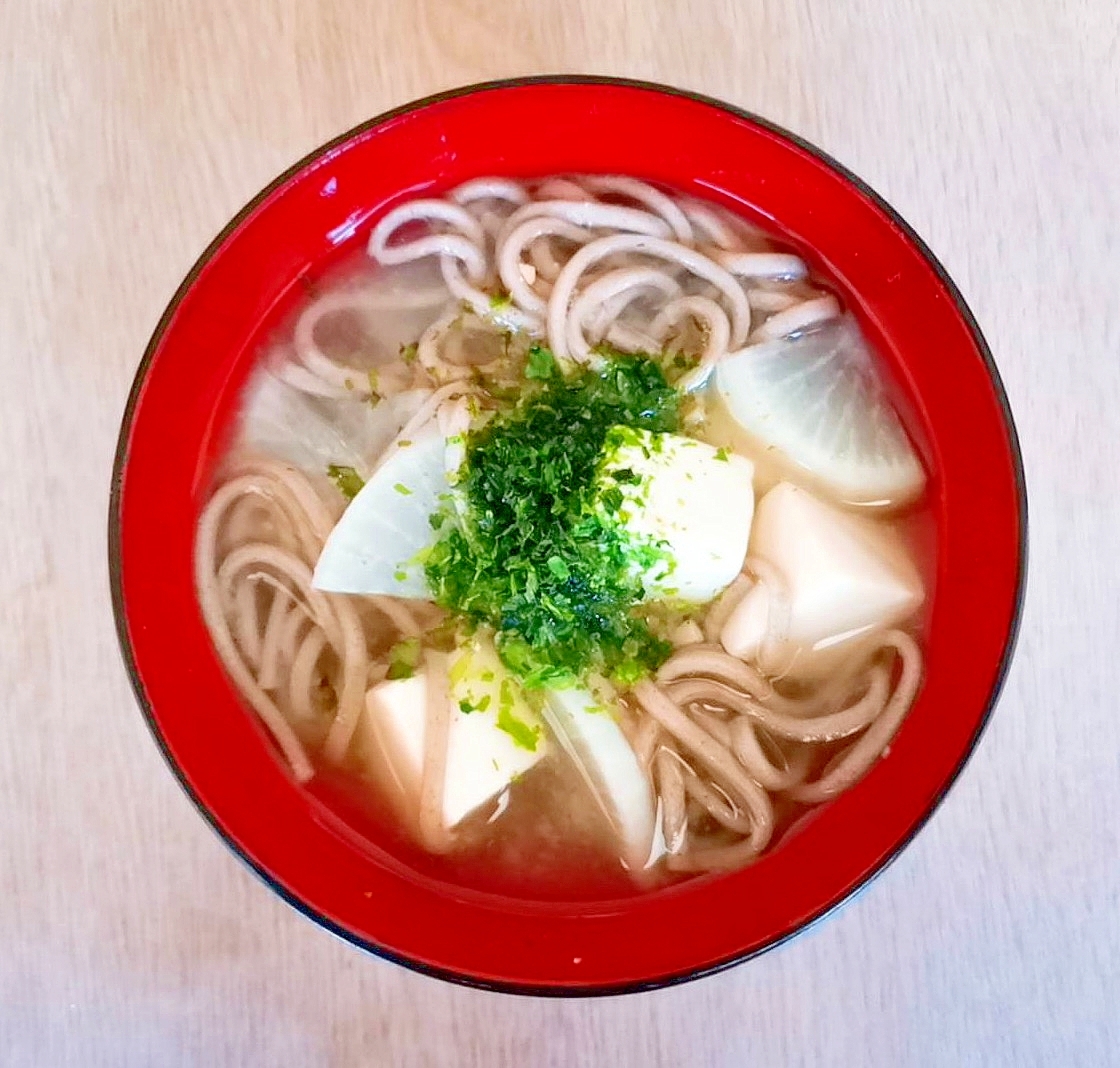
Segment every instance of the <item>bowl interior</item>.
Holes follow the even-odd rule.
[[[957,774],[989,712],[1009,657],[1021,597],[1025,503],[1013,428],[991,359],[960,296],[924,247],[875,195],[814,150],[758,120],[698,98],[631,83],[545,80],[493,85],[425,101],[362,126],[296,166],[247,207],[205,252],[165,312],[139,371],[122,430],[110,523],[114,597],[122,643],[141,705],[168,760],[202,811],[238,853],[284,897],[327,927],[367,948],[444,977],[517,990],[600,992],[653,985],[702,973],[773,945],[834,906],[879,870],[917,830]],[[885,758],[857,787],[818,811],[775,850],[744,871],[625,899],[539,902],[497,897],[444,883],[363,838],[311,793],[296,788],[261,726],[233,692],[213,652],[194,598],[191,563],[194,527],[247,377],[262,343],[327,269],[361,245],[373,221],[394,202],[482,175],[536,176],[564,172],[628,173],[715,200],[773,228],[836,282],[889,364],[929,471],[937,538],[924,689]]]

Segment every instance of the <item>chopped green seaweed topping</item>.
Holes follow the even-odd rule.
[[[327,475],[334,482],[341,493],[349,500],[353,500],[364,486],[364,481],[355,469],[349,466],[343,466],[331,464],[327,469]]]
[[[490,307],[495,310],[501,310],[506,308],[512,306],[512,299],[509,294],[504,291],[500,291],[491,295],[489,299]]]
[[[538,745],[541,727],[528,725],[514,716],[511,710],[504,707],[500,707],[496,723],[497,727],[508,735],[516,745],[531,752],[535,752]]]
[[[413,677],[420,663],[421,657],[421,644],[419,638],[409,638],[399,642],[390,649],[388,670],[386,677],[390,680],[405,679]]]
[[[528,351],[522,395],[468,437],[465,463],[457,487],[468,503],[464,520],[448,505],[437,519],[438,540],[424,567],[437,604],[494,628],[501,660],[530,688],[579,680],[595,670],[628,684],[654,668],[668,655],[669,647],[633,609],[644,597],[640,576],[656,559],[656,548],[640,548],[623,535],[609,508],[595,507],[596,479],[609,430],[620,425],[656,432],[674,432],[680,424],[680,396],[653,358],[613,354],[598,368],[580,367],[563,373],[549,350],[535,345]],[[626,469],[609,476],[623,484],[636,476]]]

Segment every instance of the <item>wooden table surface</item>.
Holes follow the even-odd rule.
[[[6,0],[0,6],[0,239],[0,902],[0,1064],[5,1066],[570,1065],[1120,1065],[1120,566],[1120,420],[1120,17],[1114,0],[891,2],[887,0],[427,0]],[[998,711],[968,769],[928,827],[880,879],[828,922],[765,957],[710,979],[654,994],[581,1002],[519,999],[455,988],[365,956],[307,922],[250,876],[198,817],[162,762],[135,707],[113,635],[104,532],[111,460],[122,406],[146,339],[177,283],[211,237],[266,181],[319,143],[380,110],[443,88],[491,77],[550,71],[604,72],[673,82],[753,109],[809,138],[862,175],[918,229],[955,277],[992,343],[1022,434],[1031,500],[1030,589],[1018,655]]]

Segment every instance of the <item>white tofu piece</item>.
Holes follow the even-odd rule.
[[[825,503],[803,489],[785,481],[772,488],[758,503],[749,552],[778,571],[785,586],[784,594],[771,590],[765,581],[758,584],[737,607],[721,631],[721,641],[730,653],[750,659],[756,656],[766,638],[777,638],[791,656],[796,649],[802,659],[837,648],[903,621],[917,610],[924,598],[923,583],[898,534],[880,522],[854,515]],[[775,614],[786,617],[776,623]]]
[[[518,683],[501,664],[490,640],[478,634],[462,648],[447,656],[428,654],[424,668],[411,678],[385,681],[368,690],[362,728],[373,741],[385,764],[390,788],[410,825],[416,826],[424,761],[429,673],[438,671],[441,683],[449,687],[451,711],[442,811],[444,828],[450,831],[484,803],[490,801],[545,756],[551,747],[542,722],[526,702]]]
[[[702,603],[710,600],[734,579],[742,568],[749,540],[754,507],[753,464],[742,456],[687,437],[618,427],[612,429],[597,478],[597,504],[606,516],[616,518],[635,545],[660,549],[658,561],[642,569],[647,599],[670,597]],[[622,505],[613,511],[609,503],[615,489],[622,494]]]
[[[613,697],[601,692],[598,696],[580,686],[546,691],[544,714],[557,740],[573,760],[588,787],[616,834],[622,859],[630,870],[638,871],[661,855],[654,849],[656,807],[651,785],[612,712]]]
[[[391,793],[393,803],[413,827],[417,822],[427,703],[427,668],[408,678],[382,681],[366,692],[365,706],[358,728],[370,750],[379,758],[377,766],[371,768]]]
[[[429,520],[452,491],[447,474],[447,441],[435,425],[423,429],[411,443],[399,443],[354,498],[330,534],[317,563],[313,579],[314,587],[333,592],[361,594],[381,594],[409,598],[429,598],[422,557],[437,537]]]
[[[517,679],[503,666],[490,638],[479,631],[449,657],[449,677],[452,711],[447,780],[444,802],[446,824],[450,828],[481,804],[489,800],[542,759],[550,749],[550,739],[540,716],[531,708]]]

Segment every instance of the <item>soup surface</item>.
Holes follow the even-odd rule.
[[[394,208],[372,228],[365,251],[316,284],[290,323],[263,352],[245,393],[237,429],[198,525],[195,560],[200,607],[223,665],[286,763],[342,834],[434,878],[529,899],[610,897],[751,863],[883,759],[922,682],[921,634],[934,557],[924,467],[905,428],[886,370],[834,289],[777,239],[718,207],[625,177],[583,175],[520,183],[491,177]]]

